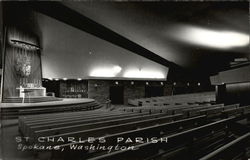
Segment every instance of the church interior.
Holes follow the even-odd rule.
[[[58,1],[0,1],[0,160],[138,160],[250,160],[250,63],[249,40],[249,1],[243,1]]]

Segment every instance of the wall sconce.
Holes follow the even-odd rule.
[[[134,85],[134,83],[135,82],[131,81],[131,85]]]

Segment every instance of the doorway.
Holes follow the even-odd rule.
[[[122,86],[111,86],[110,89],[110,99],[112,104],[124,104],[124,87]]]
[[[164,90],[163,86],[146,86],[145,89],[145,97],[152,97],[163,96]]]

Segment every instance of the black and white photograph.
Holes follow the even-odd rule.
[[[90,0],[22,1],[0,0],[0,160],[250,160],[250,42],[249,38],[250,28],[250,2],[246,0],[162,0]]]

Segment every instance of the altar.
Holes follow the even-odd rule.
[[[19,90],[19,97],[25,98],[30,97],[45,97],[46,95],[46,88],[42,87],[24,87],[26,88],[22,87],[20,87],[15,89]]]

